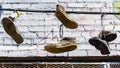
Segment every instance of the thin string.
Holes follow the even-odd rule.
[[[48,35],[49,36],[52,32],[53,34],[54,28],[43,38],[41,38],[43,39],[39,41],[36,46],[38,51],[39,49],[39,47],[38,47],[41,42],[46,39],[47,39]]]
[[[63,24],[61,24],[59,30],[59,37],[62,38],[63,38]]]
[[[105,29],[103,23],[103,18],[105,14],[102,14],[101,17],[101,30],[102,28],[101,32],[102,30],[102,35],[105,39],[106,40],[105,35],[105,31],[104,33]],[[108,46],[109,50],[110,49],[108,41],[106,41],[106,42]],[[109,55],[108,54],[108,56],[109,56]]]

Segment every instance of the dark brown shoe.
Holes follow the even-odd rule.
[[[54,54],[60,53],[72,51],[76,49],[77,47],[76,41],[75,40],[77,39],[73,38],[65,37],[67,38],[63,38],[59,43],[55,44],[49,44],[44,47],[46,51],[50,52],[51,53],[56,53]]]
[[[2,24],[4,29],[6,33],[12,37],[17,44],[19,44],[23,42],[23,38],[22,37],[16,30],[15,26],[13,22],[14,19],[6,17],[5,16],[2,20]]]
[[[106,41],[109,42],[110,42],[116,39],[117,38],[117,34],[113,32],[107,31],[101,31],[99,34],[99,38],[101,38],[101,39]]]
[[[76,22],[69,17],[65,11],[63,6],[61,5],[57,5],[57,6],[56,10],[55,15],[61,22],[66,28],[73,29],[77,28],[78,26],[77,22]]]
[[[96,49],[100,50],[101,54],[103,55],[110,54],[110,52],[108,48],[107,42],[96,37],[93,37],[89,39],[89,43],[95,47]]]

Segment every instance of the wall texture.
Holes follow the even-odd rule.
[[[88,43],[88,39],[92,37],[97,36],[101,29],[103,27],[107,30],[118,32],[117,33],[118,36],[117,39],[109,43],[110,45],[110,50],[111,54],[109,55],[120,55],[120,40],[119,42],[120,35],[119,30],[120,32],[120,23],[119,16],[111,15],[104,15],[103,22],[104,26],[102,26],[101,25],[101,19],[100,21],[101,15],[79,14],[75,14],[69,13],[70,18],[74,19],[79,25],[77,29],[68,29],[64,27],[64,33],[63,37],[76,37],[77,41],[78,47],[76,50],[69,52],[62,53],[58,54],[53,54],[48,52],[44,50],[44,46],[47,44],[52,43],[56,43],[60,40],[59,31],[60,26],[61,22],[55,17],[54,13],[40,13],[26,12],[22,12],[22,15],[14,22],[20,33],[23,37],[24,38],[24,42],[18,46],[17,45],[12,39],[3,29],[2,24],[0,24],[0,56],[7,56],[11,57],[12,56],[16,57],[25,56],[23,57],[32,56],[75,56],[102,56],[100,52]],[[113,12],[117,6],[114,6],[114,3],[117,3],[117,1],[111,0],[0,0],[0,5],[1,3],[2,8],[23,9],[45,10],[56,10],[56,5],[59,4],[63,5],[64,6],[66,11],[78,11],[97,12]],[[2,17],[5,17],[13,14],[15,12],[9,11],[5,11],[2,13]],[[47,35],[47,38],[43,40],[42,39],[46,37]],[[52,29],[52,33],[50,33],[51,31]],[[35,46],[38,45],[38,47]]]

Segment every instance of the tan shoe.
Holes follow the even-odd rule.
[[[23,42],[23,38],[22,37],[16,30],[15,26],[13,22],[14,18],[12,18],[4,17],[2,20],[2,24],[5,31],[5,32],[13,38],[15,42],[19,44]]]
[[[116,39],[117,38],[117,34],[115,32],[105,31],[101,31],[99,34],[99,38],[101,38],[101,39],[106,41],[109,42],[110,42]]]
[[[77,48],[77,44],[76,43],[75,38],[66,37],[62,39],[59,43],[55,44],[51,44],[47,45],[44,47],[46,51],[53,53],[57,53],[55,54],[60,53],[67,52],[75,50]]]
[[[56,10],[55,15],[61,22],[66,28],[73,29],[77,28],[78,26],[77,22],[76,22],[69,17],[65,11],[63,6],[59,5],[58,4]]]

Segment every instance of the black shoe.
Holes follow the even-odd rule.
[[[117,34],[113,32],[107,31],[103,31],[99,33],[99,38],[101,38],[101,39],[106,41],[109,42],[110,42],[116,39],[117,38]]]
[[[101,54],[103,55],[110,54],[110,52],[108,48],[107,42],[96,37],[93,37],[89,39],[89,43],[97,49],[100,50]]]

